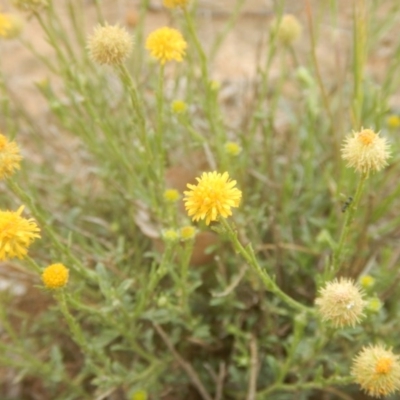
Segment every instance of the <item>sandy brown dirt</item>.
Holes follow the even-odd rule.
[[[212,66],[212,76],[219,81],[234,81],[239,84],[247,81],[251,81],[255,74],[260,46],[265,43],[270,21],[273,17],[273,0],[247,0],[243,8],[243,12],[240,18],[222,46]],[[17,97],[35,117],[40,117],[42,113],[46,111],[46,106],[34,84],[46,78],[46,72],[40,62],[17,40],[0,42],[0,59],[8,84]],[[197,18],[201,38],[206,47],[223,27],[230,14],[234,0],[204,1],[199,2]],[[337,60],[334,53],[326,53],[326,43],[331,42],[328,47],[340,45],[343,51],[343,46],[351,37],[351,29],[345,21],[336,28],[328,24],[322,34],[324,38],[321,48],[322,56],[325,65],[333,64],[335,69]],[[119,22],[123,24],[136,13],[139,2],[132,0],[104,0],[103,6],[107,20],[111,23]],[[44,40],[42,33],[36,21],[31,19],[26,22],[26,27],[23,38],[31,43],[38,52],[48,57],[52,57],[53,51]],[[169,23],[169,14],[161,5],[161,0],[154,0],[148,16],[146,29],[147,32]],[[304,23],[306,22],[305,7],[306,1],[294,0],[287,0],[286,5],[286,11],[294,14]],[[87,23],[86,27],[89,33],[94,23],[95,8],[92,1],[86,1]],[[2,9],[8,11],[14,10],[8,1],[2,0],[0,4]],[[307,52],[308,44],[305,39],[299,45],[303,52]],[[66,12],[62,6],[63,2],[59,0],[60,15],[66,17]],[[351,10],[351,2],[346,2],[346,9]],[[316,8],[315,17],[320,18],[318,8]],[[342,10],[343,15],[348,14],[346,10]]]

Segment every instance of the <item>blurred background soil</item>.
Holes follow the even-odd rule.
[[[241,86],[254,80],[258,59],[268,34],[269,23],[273,17],[273,0],[247,0],[243,8],[243,12],[220,49],[211,68],[213,78],[226,84],[232,83]],[[5,72],[7,81],[18,101],[22,102],[29,112],[38,119],[47,112],[46,105],[34,83],[47,78],[47,72],[36,58],[17,40],[0,42],[0,59]],[[324,63],[323,73],[328,76],[337,69],[337,62],[346,62],[343,58],[348,54],[346,48],[351,40],[351,19],[352,1],[342,1],[341,12],[343,20],[334,25],[328,20],[323,27],[323,31],[319,33],[321,39],[318,47],[319,57]],[[199,33],[205,47],[220,32],[232,11],[235,0],[200,0],[197,15]],[[109,23],[118,23],[128,26],[134,34],[134,24],[139,4],[138,0],[104,0],[102,3],[105,16]],[[296,15],[305,26],[303,38],[298,45],[299,50],[306,54],[308,49],[306,8],[309,3],[315,19],[327,18],[320,14],[326,11],[327,5],[323,6],[319,0],[286,0],[285,11]],[[26,21],[24,38],[30,41],[36,50],[47,57],[52,57],[53,51],[46,42],[36,21],[31,19]],[[146,23],[147,33],[156,28],[168,24],[170,20],[169,12],[162,6],[162,0],[153,0]],[[87,31],[91,32],[95,23],[95,7],[92,0],[85,0]],[[6,11],[14,11],[7,0],[0,0],[1,10]],[[56,2],[61,16],[65,15],[65,21],[67,14],[63,7],[63,1]],[[225,95],[235,94],[236,90],[231,87],[225,90]],[[342,60],[338,60],[337,53],[341,54]]]

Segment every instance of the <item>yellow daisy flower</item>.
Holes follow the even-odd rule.
[[[9,177],[16,171],[14,170],[20,169],[20,162],[22,158],[18,145],[14,142],[9,142],[7,138],[4,135],[0,134],[0,179],[4,179]]]
[[[163,27],[156,30],[149,35],[146,41],[146,49],[149,50],[150,54],[159,61],[162,66],[167,62],[174,60],[180,62],[183,60],[187,46],[186,42],[181,34],[178,30],[167,27]]]
[[[171,8],[169,9],[175,8],[179,8],[177,7],[183,8],[187,5],[188,1],[189,0],[163,0],[163,5],[167,8]]]
[[[48,266],[43,271],[41,278],[44,285],[47,289],[58,289],[63,287],[67,284],[69,276],[69,270],[64,265],[60,263],[56,263]]]
[[[215,172],[204,172],[200,178],[196,178],[198,185],[187,184],[187,187],[192,190],[184,192],[185,196],[184,200],[186,209],[194,221],[204,220],[208,226],[211,221],[216,221],[219,216],[226,218],[232,214],[231,207],[238,207],[243,193],[239,189],[235,188],[236,180],[230,181],[228,171],[222,174]]]
[[[16,257],[22,259],[26,256],[28,248],[35,238],[40,238],[39,234],[40,230],[33,219],[24,219],[21,215],[25,206],[21,206],[16,212],[8,211],[0,211],[0,260],[5,260]]]

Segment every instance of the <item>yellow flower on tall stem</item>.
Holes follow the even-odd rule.
[[[146,41],[146,49],[149,50],[150,54],[159,61],[162,66],[167,62],[174,60],[180,62],[183,60],[187,46],[187,44],[182,35],[178,30],[168,27],[164,27],[156,30],[149,35]]]
[[[211,221],[216,221],[219,217],[226,218],[232,214],[231,207],[238,207],[243,193],[238,189],[233,186],[237,185],[235,180],[230,181],[228,171],[222,174],[215,172],[204,172],[200,178],[196,178],[198,185],[187,184],[187,187],[192,190],[184,192],[185,196],[184,201],[186,209],[194,221],[204,220],[208,226]]]
[[[35,238],[40,238],[39,234],[40,230],[35,221],[31,218],[27,219],[21,217],[24,207],[23,205],[16,212],[8,211],[0,211],[0,260],[5,260],[16,257],[22,259],[26,256],[28,248]]]
[[[174,8],[179,8],[177,7],[183,8],[187,6],[188,0],[163,0],[163,5],[167,8],[173,9]]]
[[[18,145],[14,142],[9,142],[7,138],[4,135],[0,134],[0,179],[4,179],[9,177],[16,171],[14,170],[20,169],[20,162],[22,158]]]
[[[353,364],[351,369],[351,373],[355,380],[368,395],[374,397],[378,398],[392,394],[400,389],[400,369],[399,356],[395,355],[390,349],[386,349],[381,345],[370,346],[363,348],[353,360]]]
[[[49,266],[44,269],[41,277],[43,283],[47,289],[59,289],[63,287],[67,284],[69,276],[69,270],[64,265],[60,263],[56,263]]]

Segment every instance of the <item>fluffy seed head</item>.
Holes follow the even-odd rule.
[[[47,289],[59,289],[65,287],[68,281],[69,275],[69,270],[64,265],[60,263],[56,263],[48,266],[43,271],[42,276],[42,281],[44,285]]]
[[[390,350],[381,345],[371,345],[362,349],[353,360],[351,373],[355,380],[368,395],[379,398],[391,394],[400,389],[400,370],[399,357]]]
[[[386,139],[379,136],[379,134],[370,129],[364,129],[359,132],[354,132],[345,138],[342,148],[342,158],[347,162],[347,166],[354,168],[357,172],[369,174],[371,172],[382,170],[387,165],[387,161],[390,156],[389,144],[388,144]]]
[[[0,134],[0,179],[4,179],[10,177],[16,171],[14,170],[20,169],[20,162],[22,158],[18,145],[14,142],[9,142],[7,138],[4,135]]]
[[[319,296],[315,302],[318,311],[323,321],[330,321],[335,327],[354,326],[364,315],[363,310],[366,305],[363,299],[363,294],[359,287],[355,285],[351,279],[343,278],[339,278],[327,283],[319,292]]]
[[[175,8],[179,8],[177,7],[183,8],[187,6],[188,0],[163,0],[163,5],[167,8],[171,8],[169,9]]]
[[[302,32],[302,27],[299,21],[295,16],[290,14],[286,14],[279,19],[277,18],[272,21],[271,30],[276,35],[278,42],[282,43],[283,45],[288,46],[294,43],[300,36]]]
[[[96,27],[93,34],[89,37],[87,46],[89,51],[90,56],[94,62],[101,64],[116,65],[123,63],[130,55],[133,45],[133,39],[125,29],[117,25],[112,26],[107,24],[105,25]]]
[[[243,193],[239,189],[234,188],[236,181],[230,181],[228,171],[222,174],[215,172],[204,172],[200,178],[196,178],[199,184],[195,185],[189,184],[186,186],[191,190],[184,192],[185,196],[184,200],[186,209],[194,221],[204,220],[208,226],[211,221],[215,221],[220,217],[226,218],[232,214],[231,207],[238,207]]]
[[[21,215],[25,206],[21,206],[16,212],[8,211],[0,211],[0,260],[5,260],[16,257],[22,259],[26,256],[28,248],[35,238],[40,238],[39,234],[40,230],[33,219],[24,219]]]
[[[146,41],[146,48],[154,58],[156,58],[162,66],[167,62],[174,60],[180,62],[183,60],[187,46],[186,42],[181,34],[178,30],[167,27],[163,27],[156,30],[149,35]]]

